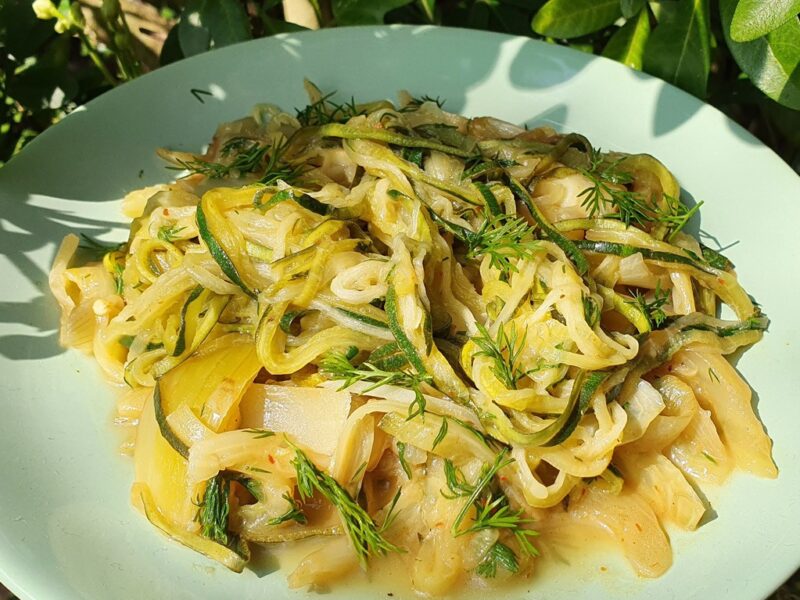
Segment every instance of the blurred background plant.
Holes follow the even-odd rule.
[[[240,41],[309,28],[388,23],[433,24],[494,31],[527,36],[605,56],[661,78],[714,105],[752,132],[800,172],[800,0],[239,0],[13,0],[0,0],[0,165],[24,145],[71,110],[119,84],[176,60]]]

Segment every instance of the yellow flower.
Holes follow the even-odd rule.
[[[44,20],[48,20],[54,18],[58,18],[60,15],[56,7],[51,0],[35,0],[32,5],[33,10],[37,18]]]

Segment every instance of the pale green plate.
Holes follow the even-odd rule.
[[[580,547],[566,557],[571,564],[553,567],[503,596],[534,598],[719,598],[752,600],[766,596],[800,564],[800,371],[799,266],[800,179],[773,153],[714,109],[674,88],[608,60],[533,41],[494,34],[431,28],[361,28],[332,30],[260,40],[219,50],[170,66],[106,94],[44,133],[0,172],[0,288],[0,579],[24,599],[301,598],[305,593],[287,591],[282,572],[236,575],[165,539],[130,507],[127,495],[133,474],[130,461],[117,455],[119,437],[112,427],[113,396],[89,358],[58,348],[56,307],[47,290],[47,272],[58,242],[67,232],[78,231],[108,239],[121,239],[117,201],[127,190],[171,178],[153,151],[161,145],[195,150],[208,141],[218,123],[245,115],[254,103],[269,101],[289,109],[305,105],[302,77],[361,101],[393,96],[400,88],[447,99],[446,109],[472,115],[489,114],[523,124],[549,123],[587,135],[598,147],[650,153],[666,162],[694,198],[705,200],[701,227],[726,246],[744,284],[773,320],[766,338],[737,364],[758,394],[758,410],[775,444],[774,456],[782,474],[774,482],[741,475],[712,497],[718,517],[693,534],[672,534],[675,566],[660,580],[638,580],[623,562],[604,555],[581,559]],[[383,597],[395,586],[378,585],[370,591],[338,588],[328,598]]]

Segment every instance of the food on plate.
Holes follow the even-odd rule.
[[[121,208],[131,220],[128,240],[114,247],[70,234],[57,252],[49,282],[62,310],[61,342],[94,355],[108,380],[121,387],[117,421],[133,432],[127,446],[136,465],[131,500],[150,522],[174,539],[238,572],[244,568],[255,544],[272,548],[303,544],[305,556],[288,576],[290,587],[320,586],[381,561],[402,561],[414,590],[436,596],[468,583],[522,578],[565,532],[591,532],[615,541],[639,576],[658,577],[673,561],[667,530],[696,528],[709,507],[699,490],[721,483],[734,468],[764,477],[776,477],[769,439],[751,406],[751,390],[725,356],[760,340],[769,322],[739,283],[731,261],[687,232],[686,225],[701,205],[685,206],[673,173],[651,155],[599,151],[583,135],[519,127],[492,117],[469,118],[444,111],[438,99],[401,94],[400,102],[338,103],[309,83],[310,105],[292,115],[272,105],[258,105],[249,117],[220,125],[205,153],[158,151],[180,174],[178,180],[129,193]]]

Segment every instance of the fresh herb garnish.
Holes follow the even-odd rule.
[[[590,156],[590,165],[588,169],[582,169],[581,173],[591,182],[591,186],[581,192],[578,197],[583,197],[582,204],[591,218],[599,213],[605,213],[604,205],[609,204],[618,209],[618,214],[606,214],[605,218],[616,218],[621,220],[627,225],[633,223],[642,227],[654,221],[653,214],[653,207],[649,206],[640,194],[627,190],[624,186],[633,182],[633,178],[631,174],[617,169],[622,159],[606,164],[605,159],[599,149],[592,149]]]
[[[335,91],[323,96],[318,100],[308,105],[302,109],[296,109],[296,117],[302,126],[318,126],[330,123],[342,123],[346,122],[351,118],[365,113],[357,107],[353,98],[351,97],[350,101],[342,104],[335,103],[330,100],[336,93]]]
[[[445,478],[449,492],[441,491],[442,495],[449,499],[468,496],[474,492],[475,486],[468,483],[462,471],[449,459],[445,459],[444,468]]]
[[[481,349],[474,355],[479,356],[485,356],[491,359],[493,363],[491,369],[495,376],[509,389],[516,389],[518,382],[529,373],[521,369],[519,365],[520,356],[525,344],[527,329],[520,340],[515,323],[512,322],[507,333],[502,322],[498,327],[496,336],[493,338],[485,326],[481,324],[476,325],[480,334],[470,339]]]
[[[519,569],[518,559],[513,550],[506,545],[498,541],[492,545],[476,569],[476,573],[480,576],[486,578],[492,578],[496,576],[498,565],[512,573],[517,573]]]
[[[524,510],[512,511],[507,498],[501,491],[494,489],[494,479],[500,470],[512,463],[514,459],[507,457],[508,449],[504,447],[497,455],[492,465],[485,464],[475,485],[456,479],[458,495],[464,495],[471,488],[468,498],[452,525],[451,531],[455,538],[465,534],[491,528],[507,530],[514,535],[523,552],[531,556],[537,556],[538,552],[529,539],[539,534],[535,531],[524,527],[524,525],[531,523],[532,519],[524,518]],[[476,514],[472,524],[462,530],[461,526],[471,508],[475,508]]]
[[[157,237],[161,240],[170,243],[174,242],[179,236],[180,232],[187,228],[183,226],[179,227],[174,224],[170,225],[167,225],[160,227],[157,233]]]
[[[209,161],[198,158],[191,160],[177,159],[179,166],[167,168],[175,170],[187,170],[190,174],[198,174],[203,175],[210,179],[219,179],[253,172],[258,169],[270,148],[269,144],[262,145],[258,141],[241,138],[234,138],[227,142],[220,152],[221,157],[228,157],[233,151],[237,152],[234,158],[228,163]]]
[[[345,530],[352,543],[363,569],[370,555],[379,554],[383,555],[389,552],[402,552],[402,549],[383,538],[382,532],[367,513],[336,480],[316,467],[301,450],[295,448],[295,457],[292,462],[297,474],[297,488],[303,501],[312,497],[316,490],[338,510]]]
[[[658,328],[666,321],[667,316],[663,309],[670,297],[669,291],[662,290],[660,286],[660,282],[658,282],[654,291],[654,296],[652,300],[647,300],[644,295],[638,292],[634,292],[632,299],[626,301],[638,307],[647,318],[652,328]]]
[[[398,112],[410,112],[418,110],[425,102],[432,102],[436,104],[438,108],[442,108],[446,101],[437,96],[435,98],[427,95],[423,95],[419,97],[412,97],[407,104],[402,107]]]
[[[201,534],[205,537],[224,545],[228,545],[229,537],[227,529],[229,510],[230,483],[220,474],[208,480],[202,501],[198,505],[198,512],[195,518],[201,525]]]
[[[251,428],[244,430],[245,432],[253,435],[255,439],[261,439],[271,437],[275,435],[275,433],[271,431],[265,429],[257,428]]]
[[[432,450],[436,448],[444,439],[447,435],[448,429],[447,417],[442,417],[442,423],[436,437],[435,438],[432,445]]]
[[[490,260],[490,265],[505,274],[518,271],[513,259],[528,260],[533,257],[539,249],[539,243],[534,239],[532,227],[522,217],[513,217],[506,215],[488,215],[476,232],[466,232],[467,258],[478,259],[484,256],[488,256]]]
[[[293,497],[287,494],[283,494],[283,498],[288,502],[290,506],[288,510],[283,514],[273,518],[268,521],[268,525],[278,525],[288,521],[293,520],[298,523],[303,524],[307,524],[307,518],[306,516],[297,502]]]
[[[385,371],[368,362],[363,362],[357,367],[352,364],[342,352],[330,352],[320,363],[320,371],[331,379],[342,380],[343,384],[340,389],[344,389],[359,381],[369,382],[373,384],[360,392],[364,394],[384,385],[392,385],[411,389],[416,397],[409,407],[408,419],[413,418],[424,413],[426,402],[420,388],[421,383],[429,383],[432,378],[428,375],[413,374],[403,371]]]
[[[683,204],[680,199],[664,194],[663,196],[666,206],[665,210],[660,211],[659,217],[659,221],[668,227],[670,232],[666,239],[668,242],[672,242],[678,232],[683,229],[704,203],[703,201],[698,202],[690,209]]]
[[[412,471],[410,466],[405,456],[406,444],[399,440],[396,442],[398,451],[398,457],[401,467],[405,473],[409,480],[412,479]]]

